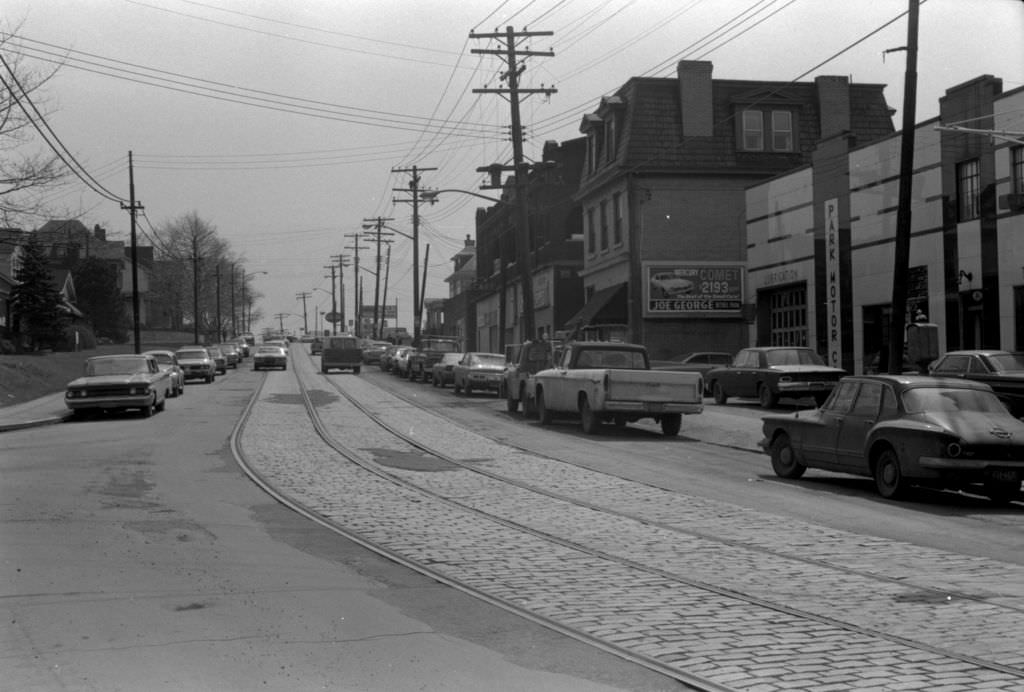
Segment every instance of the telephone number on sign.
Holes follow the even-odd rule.
[[[649,301],[649,311],[654,312],[713,311],[735,311],[741,309],[741,301],[737,300],[691,299],[661,299]]]

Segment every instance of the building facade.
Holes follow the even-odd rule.
[[[899,134],[864,145],[845,132],[820,143],[810,165],[749,188],[746,193],[747,278],[756,316],[748,337],[755,345],[806,344],[816,348],[827,360],[853,373],[877,370],[890,339],[893,281],[906,280],[908,321],[916,317],[938,325],[939,352],[963,348],[1024,350],[1024,88],[1002,94],[1002,80],[986,75],[949,89],[939,103],[940,116],[915,126],[909,271],[897,273],[894,256],[901,149]]]
[[[681,61],[675,78],[633,78],[601,102],[595,112],[585,115],[581,125],[587,143],[577,200],[581,207],[584,233],[582,281],[586,303],[561,326],[585,337],[616,338],[646,344],[653,358],[665,358],[695,350],[734,351],[748,345],[750,326],[755,316],[747,291],[746,188],[760,180],[809,164],[820,141],[843,133],[863,143],[889,136],[894,130],[881,85],[850,83],[846,77],[818,77],[812,82],[796,83],[713,79],[711,62]]]

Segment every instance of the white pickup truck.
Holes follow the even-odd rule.
[[[644,418],[652,418],[661,425],[663,435],[672,436],[679,434],[682,414],[700,414],[703,410],[703,379],[700,373],[651,370],[646,348],[641,345],[613,342],[593,342],[583,341],[566,344],[555,367],[538,372],[535,376],[535,403],[541,424],[547,425],[557,416],[579,416],[584,433],[595,434],[603,422],[608,421],[621,425]]]

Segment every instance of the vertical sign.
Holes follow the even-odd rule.
[[[839,238],[838,198],[833,198],[825,201],[824,206],[826,253],[827,326],[828,333],[827,344],[827,363],[833,367],[842,367],[842,331],[840,285]]]

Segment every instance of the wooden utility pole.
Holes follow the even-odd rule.
[[[913,179],[917,78],[919,0],[909,0],[907,52],[903,104],[903,116],[897,218],[895,236],[892,305],[887,371],[891,374],[900,374],[903,369],[903,359],[907,322],[907,305],[911,225],[912,183]]]
[[[308,334],[307,300],[312,294],[309,292],[303,292],[296,295],[296,300],[301,299],[303,303],[303,335]]]
[[[422,302],[419,283],[419,204],[421,200],[420,183],[420,173],[424,171],[433,171],[437,168],[421,168],[415,165],[410,169],[392,169],[391,173],[411,173],[408,190],[398,189],[392,189],[396,192],[410,192],[411,199],[394,199],[393,202],[401,202],[412,203],[413,209],[413,345],[419,346],[421,330]]]
[[[130,237],[132,272],[132,297],[134,352],[137,354],[141,353],[140,322],[140,303],[138,285],[137,231],[137,211],[145,209],[135,198],[135,192],[133,166],[133,152],[129,151],[129,205],[121,204],[121,208],[130,211]]]
[[[497,165],[485,167],[494,175],[496,170],[511,170],[514,175],[516,195],[518,242],[517,263],[519,267],[522,297],[521,312],[521,340],[536,339],[534,324],[534,300],[532,278],[532,238],[529,225],[528,188],[527,178],[529,167],[524,161],[523,148],[523,131],[520,112],[520,96],[541,93],[548,95],[558,92],[555,88],[524,89],[519,86],[519,77],[525,69],[519,58],[537,56],[553,57],[553,51],[520,50],[518,44],[522,40],[540,36],[552,36],[553,32],[548,31],[534,32],[530,31],[516,32],[509,25],[504,33],[479,34],[471,32],[469,37],[475,39],[494,39],[505,45],[497,49],[472,49],[471,53],[504,56],[507,67],[501,78],[508,83],[507,88],[487,88],[473,89],[473,93],[492,93],[506,95],[511,107],[511,136],[513,147],[513,163],[511,167]],[[501,324],[499,332],[500,343],[504,345],[505,324]],[[504,304],[506,297],[502,294],[501,299]],[[498,182],[492,178],[492,186]]]
[[[380,297],[381,275],[381,244],[394,242],[389,238],[394,234],[384,231],[385,222],[395,220],[392,218],[377,217],[373,219],[364,219],[363,229],[375,228],[373,234],[376,239],[376,275],[372,335],[374,339],[380,339]]]
[[[353,280],[355,323],[354,335],[361,338],[362,302],[362,296],[360,288],[359,265],[360,265],[359,252],[361,250],[369,249],[368,246],[363,246],[359,245],[360,233],[357,232],[344,235],[353,239],[353,244],[344,248],[353,251],[353,259],[354,275]]]

